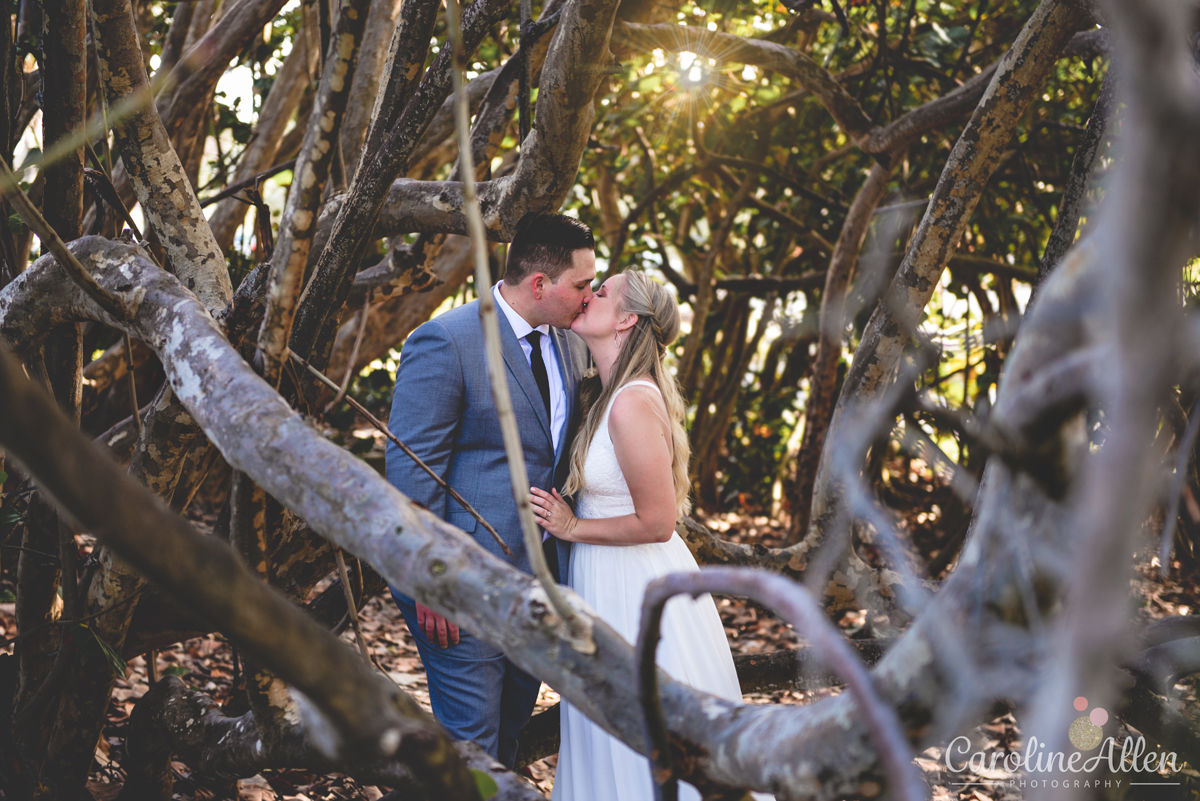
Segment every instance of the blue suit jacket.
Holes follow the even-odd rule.
[[[390,440],[386,454],[387,479],[406,495],[472,536],[482,547],[521,570],[532,572],[523,542],[503,441],[488,379],[477,300],[447,312],[417,328],[405,342],[398,370],[389,425],[391,431],[477,510],[494,527],[514,554],[506,557],[490,534]],[[572,332],[551,328],[568,406],[558,452],[554,450],[549,419],[529,364],[504,314],[498,314],[509,387],[531,484],[544,489],[563,484],[570,440],[577,418],[577,386],[587,363],[587,349],[581,339]],[[564,580],[568,574],[569,543],[558,542],[559,574]]]

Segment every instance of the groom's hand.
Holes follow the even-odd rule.
[[[429,641],[435,642],[442,648],[447,648],[451,645],[457,645],[459,641],[459,628],[442,616],[420,603],[416,603],[418,626]]]

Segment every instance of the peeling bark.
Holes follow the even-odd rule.
[[[522,147],[522,156],[514,173],[496,180],[477,183],[476,187],[489,239],[509,242],[519,218],[528,212],[558,208],[573,185],[595,113],[592,102],[609,60],[608,45],[616,5],[606,0],[595,0],[577,6],[573,3],[563,8],[544,64],[538,102],[538,124]],[[387,223],[379,228],[389,236],[412,231],[466,234],[466,220],[462,210],[462,188],[458,182],[417,182],[400,180],[387,189]],[[374,208],[369,219],[376,219],[379,207]]]
[[[367,136],[364,161],[340,207],[328,239],[315,264],[305,300],[301,303],[290,348],[302,356],[309,356],[324,335],[329,345],[336,330],[334,320],[347,296],[350,282],[365,252],[374,224],[392,181],[407,168],[415,145],[449,94],[451,86],[451,50],[443,48],[418,85],[415,80],[427,53],[428,39],[401,39],[401,30],[411,26],[412,31],[420,31],[431,25],[438,3],[425,0],[410,15],[403,14],[389,56],[388,89],[380,93]],[[505,15],[508,5],[498,0],[481,0],[466,7],[463,17],[463,49],[468,55],[474,52],[491,26]]]
[[[347,107],[340,142],[347,173],[347,181],[352,180],[363,154],[367,130],[378,92],[387,90],[380,84],[389,51],[389,33],[395,30],[402,4],[401,0],[372,0]]]
[[[198,201],[152,102],[129,0],[99,0],[92,5],[102,78],[109,104],[133,103],[137,109],[114,127],[124,162],[148,221],[165,250],[172,270],[202,301],[210,312],[215,313],[225,307],[233,293],[223,254],[205,220]]]
[[[354,369],[358,370],[375,359],[383,357],[413,330],[428,318],[445,299],[453,295],[473,271],[469,242],[465,237],[449,236],[428,268],[438,283],[425,291],[408,294],[391,294],[373,306]],[[329,369],[332,375],[344,374],[357,333],[358,321],[352,318],[340,325],[329,361]]]
[[[370,0],[342,0],[336,28],[325,55],[323,72],[295,168],[295,177],[283,213],[279,238],[274,251],[266,293],[266,307],[258,339],[261,369],[266,380],[274,386],[278,386],[296,309],[299,301],[311,244],[316,230],[321,201],[339,143],[339,136],[356,66],[358,49],[366,24]]]
[[[390,582],[500,646],[521,665],[538,673],[612,732],[639,748],[643,739],[632,691],[631,648],[596,621],[597,653],[589,657],[561,647],[558,625],[530,577],[520,575],[483,553],[456,530],[414,508],[366,466],[316,435],[252,373],[194,301],[125,246],[83,240],[75,246],[107,283],[123,263],[145,289],[143,316],[134,330],[158,349],[171,348],[167,366],[172,384],[234,467],[244,470],[326,536],[380,568]],[[1069,509],[1047,497],[1036,482],[994,461],[988,468],[974,526],[958,570],[874,673],[883,697],[898,706],[914,743],[931,743],[982,715],[995,698],[1028,699],[1048,644],[1022,600],[1029,562],[1012,559],[1011,536],[1023,537],[1046,593],[1044,614],[1051,614],[1061,590],[1062,549],[1070,535]],[[690,753],[686,776],[725,785],[748,785],[775,792],[782,798],[828,798],[857,793],[880,778],[873,751],[847,699],[831,699],[807,708],[744,708],[716,701],[663,678],[663,694],[669,728]],[[1007,380],[1000,388],[1003,399],[1084,338],[1079,292],[1099,285],[1086,258],[1081,267],[1058,270],[1022,331]],[[26,325],[36,332],[56,317],[99,316],[98,311],[46,262],[40,262],[0,295],[0,333],[21,343]],[[256,408],[256,425],[250,428],[229,419],[228,408]],[[956,699],[951,717],[941,715],[947,697]],[[49,296],[62,299],[52,307],[31,300]],[[113,249],[128,261],[95,255]],[[151,315],[150,308],[172,310],[163,316]],[[993,412],[1004,420],[1004,403]]]
[[[383,561],[388,576],[436,608],[488,631],[526,663],[549,672],[564,694],[597,714],[620,735],[640,744],[640,719],[631,711],[626,646],[600,632],[601,652],[594,663],[561,652],[553,618],[530,584],[482,559],[451,532],[408,508],[401,496],[387,493],[370,474],[334,456],[260,383],[256,384],[188,294],[134,255],[123,251],[120,258],[99,257],[114,289],[128,280],[148,286],[139,320],[129,325],[163,352],[174,387],[192,388],[191,403],[222,449],[264,484],[292,492],[291,503],[319,521],[318,529]],[[1000,458],[989,464],[975,522],[959,569],[875,676],[887,700],[901,710],[913,743],[931,743],[958,727],[979,719],[997,696],[1029,704],[1055,644],[1044,635],[1065,595],[1075,534],[1073,510],[1022,466]],[[877,794],[882,787],[874,753],[849,701],[824,702],[793,716],[793,710],[739,710],[666,683],[668,720],[686,760],[686,770],[712,785],[748,784],[777,790],[780,798]],[[1038,391],[1038,383],[1093,335],[1095,321],[1080,321],[1078,309],[1086,306],[1088,287],[1107,285],[1087,245],[1074,251],[1026,324],[994,413],[997,425],[1021,426],[1040,418],[1057,451],[1076,458],[1063,460],[1063,482],[1068,486],[1080,476],[1078,460],[1087,458],[1071,435],[1071,417],[1038,416],[1057,401]],[[40,310],[33,293],[56,290],[42,271],[0,294],[0,331],[36,344],[42,330],[15,314],[35,309],[38,323],[104,317],[68,286],[53,298],[66,298],[64,310]],[[881,578],[853,555],[828,590],[833,608],[862,603],[852,592]],[[246,432],[245,418],[229,419],[231,410],[245,410],[247,397],[255,416],[263,412],[268,432]],[[338,505],[339,494],[344,505],[364,505],[377,514],[370,520]],[[1033,416],[1018,408],[1022,394],[1033,394]],[[335,471],[312,477],[313,464]],[[93,241],[78,247],[108,253]],[[1189,117],[1179,130],[1195,130],[1195,121]],[[1177,208],[1195,212],[1182,197]]]
[[[413,3],[400,18],[400,22],[394,29],[382,72],[388,77],[375,96],[363,147],[364,164],[375,159],[389,134],[424,79],[419,76],[429,50],[439,4],[423,1]],[[416,131],[418,136],[424,131]]]

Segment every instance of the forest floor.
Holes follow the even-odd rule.
[[[346,775],[323,775],[293,770],[273,770],[239,782],[213,781],[193,774],[184,763],[175,762],[175,797],[181,801],[240,799],[247,801],[332,801],[336,799],[378,799],[388,788],[361,786]],[[187,641],[156,655],[159,674],[177,674],[193,689],[210,694],[220,705],[242,706],[234,651],[220,635],[212,635]],[[373,655],[392,679],[428,709],[428,694],[424,671],[403,619],[388,596],[369,600],[361,614],[362,627]],[[96,801],[110,801],[118,794],[123,778],[121,764],[130,711],[148,688],[145,660],[140,657],[130,662],[126,677],[118,681],[109,710],[108,725],[98,745],[89,788]],[[954,772],[948,769],[942,748],[931,748],[916,757],[936,801],[1018,801],[1030,792],[1002,771],[989,770]],[[1176,562],[1166,579],[1160,577],[1150,554],[1138,560],[1134,583],[1141,603],[1137,614],[1143,620],[1192,613],[1200,608],[1200,572],[1193,568],[1184,575]],[[792,628],[756,605],[739,599],[717,598],[717,604],[734,654],[764,653],[800,645]],[[746,511],[702,518],[711,528],[734,540],[774,546],[782,545],[783,530],[768,518]],[[1023,750],[1025,741],[1013,717],[1006,716],[966,733],[972,750],[1003,755]],[[929,514],[921,511],[906,521],[914,556],[924,565],[946,546],[948,535]],[[1172,777],[1180,784],[1158,787],[1154,794],[1097,794],[1091,797],[1168,801],[1200,797],[1200,774],[1186,767]],[[836,687],[809,692],[783,691],[746,695],[748,704],[806,704],[841,691]],[[1172,704],[1196,720],[1200,714],[1195,685],[1188,679],[1175,686]],[[556,756],[532,764],[529,777],[548,798],[552,787]],[[837,621],[848,636],[869,636],[867,615],[851,613]],[[12,603],[0,603],[0,622],[9,637],[17,634]],[[538,712],[558,702],[558,694],[544,685],[538,701]],[[1120,742],[1131,730],[1112,724],[1104,729]],[[929,502],[912,504],[911,509],[938,508]],[[350,628],[342,636],[354,647]]]

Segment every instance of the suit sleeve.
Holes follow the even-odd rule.
[[[420,326],[408,339],[403,348],[397,374],[389,425],[390,430],[441,478],[446,476],[465,405],[465,390],[459,356],[455,344],[443,326],[435,321]],[[386,472],[388,480],[403,493],[440,516],[445,517],[446,499],[444,490],[402,450],[389,440],[386,452]]]

